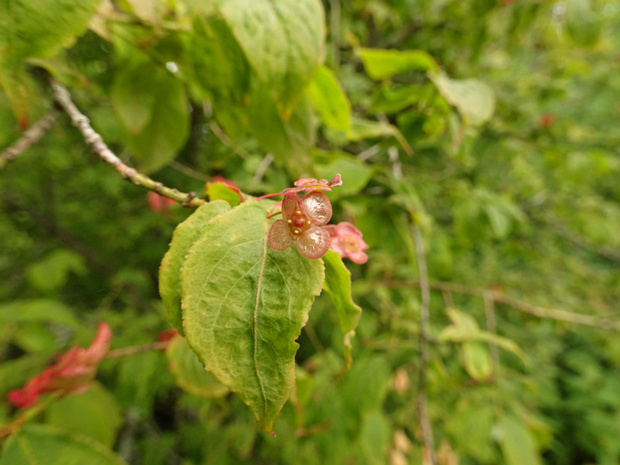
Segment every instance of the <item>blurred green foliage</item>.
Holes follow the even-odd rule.
[[[364,310],[352,344],[353,368],[344,374],[346,349],[335,308],[326,294],[316,299],[297,354],[297,384],[275,427],[276,439],[258,430],[253,416],[235,395],[211,396],[213,380],[202,380],[180,349],[104,360],[95,389],[60,400],[5,443],[0,464],[28,463],[19,444],[35,444],[43,452],[95,458],[106,463],[163,464],[422,464],[422,438],[417,407],[419,369],[425,369],[437,465],[616,464],[620,461],[620,340],[617,336],[620,299],[620,121],[620,54],[620,6],[604,0],[473,0],[333,0],[317,2],[272,1],[283,9],[261,21],[270,37],[298,44],[299,53],[282,65],[282,56],[259,47],[264,36],[243,36],[241,13],[268,3],[237,0],[221,12],[218,1],[103,1],[85,33],[86,6],[78,11],[66,32],[50,5],[47,26],[8,60],[5,50],[33,26],[26,19],[14,29],[5,19],[29,2],[0,0],[0,146],[8,147],[18,139],[20,124],[35,120],[53,105],[45,73],[63,82],[114,152],[166,185],[203,195],[206,181],[222,175],[253,196],[280,191],[302,176],[330,177],[340,171],[345,184],[331,194],[335,217],[355,223],[370,246],[367,265],[351,265],[353,298]],[[41,141],[0,170],[0,424],[7,424],[15,413],[5,396],[41,370],[56,354],[75,344],[86,346],[98,321],[107,321],[114,330],[113,349],[150,343],[169,326],[157,289],[159,266],[175,227],[191,213],[176,204],[165,214],[149,210],[145,193],[95,158],[63,115]],[[421,366],[418,338],[421,307],[417,255],[411,235],[412,223],[423,231],[431,289],[431,350],[429,366]],[[582,325],[526,313],[543,307],[588,315],[614,330]],[[314,17],[305,27],[284,20],[302,11]],[[166,369],[174,361],[187,372]]]

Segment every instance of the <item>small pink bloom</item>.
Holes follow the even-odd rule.
[[[363,241],[361,232],[350,223],[346,222],[342,222],[336,225],[331,225],[325,227],[331,238],[331,243],[330,248],[344,258],[346,257],[350,259],[355,263],[362,264],[366,262],[368,258],[367,254],[362,251],[368,249],[368,245]]]
[[[173,339],[179,335],[178,330],[176,329],[171,329],[160,332],[158,335],[156,339],[160,342],[164,342],[169,341]]]
[[[290,189],[286,189],[282,203],[282,213],[283,219],[276,220],[269,229],[268,242],[272,249],[280,251],[287,249],[296,241],[298,251],[305,257],[313,259],[322,257],[329,248],[330,241],[329,236],[323,227],[331,218],[332,210],[330,201],[323,193],[316,191],[311,192],[300,200],[297,193]]]
[[[94,378],[99,364],[108,352],[112,334],[110,327],[105,323],[100,323],[96,334],[89,348],[74,347],[64,354],[56,364],[47,368],[41,373],[30,379],[23,388],[11,391],[8,395],[9,402],[18,407],[24,408],[35,402],[41,393],[60,391],[65,393],[76,392],[81,392],[87,389]]]
[[[296,187],[284,190],[286,191],[295,192],[320,190],[331,191],[331,187],[341,186],[342,182],[340,174],[336,174],[332,180],[328,181],[324,179],[319,180],[312,178],[302,178],[296,181],[294,184]]]
[[[540,118],[539,123],[541,127],[546,128],[552,125],[554,121],[554,116],[550,114],[543,114]]]

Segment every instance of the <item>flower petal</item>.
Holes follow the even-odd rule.
[[[295,211],[300,209],[300,200],[297,193],[291,192],[285,192],[283,197],[282,206],[282,214],[284,219],[287,220],[293,217]]]
[[[268,243],[271,248],[275,250],[282,251],[286,249],[291,246],[293,242],[288,225],[285,220],[279,219],[274,222],[271,227],[268,234]]]
[[[311,259],[316,259],[321,257],[329,250],[330,244],[330,237],[328,233],[321,228],[316,226],[311,226],[297,241],[297,248],[301,255]]]
[[[302,210],[310,219],[315,225],[323,225],[329,222],[331,218],[332,212],[331,204],[326,195],[318,191],[314,191],[305,196],[301,201]]]

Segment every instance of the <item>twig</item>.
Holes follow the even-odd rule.
[[[449,291],[464,294],[484,297],[486,295],[494,301],[511,307],[528,314],[543,318],[547,318],[581,325],[597,327],[610,330],[620,330],[620,322],[591,315],[587,315],[568,311],[561,309],[548,308],[529,304],[507,296],[498,291],[487,290],[466,286],[461,284],[445,282],[430,282],[428,287],[441,291]]]
[[[0,427],[0,439],[10,436],[18,431],[23,424],[43,411],[52,403],[63,395],[62,391],[51,392],[46,398],[36,403],[30,407],[24,410],[12,421],[8,424]]]
[[[275,158],[271,153],[268,153],[261,162],[258,167],[253,178],[253,182],[257,184],[261,182],[266,171]]]
[[[183,174],[194,179],[204,182],[207,182],[211,180],[208,176],[194,169],[176,161],[170,162],[170,167]]]
[[[10,147],[3,151],[0,155],[0,170],[8,163],[14,160],[23,152],[38,141],[50,127],[57,117],[57,113],[53,110],[52,110],[44,116],[23,133],[22,137]]]
[[[147,352],[155,350],[162,350],[166,349],[170,341],[160,341],[156,342],[138,346],[132,346],[113,350],[109,352],[106,356],[106,358],[115,358],[133,355],[138,353]]]
[[[172,188],[167,187],[138,172],[133,168],[126,165],[110,150],[101,137],[91,126],[87,117],[79,111],[73,102],[67,89],[53,80],[51,84],[53,91],[55,100],[71,119],[72,123],[82,134],[85,141],[90,147],[101,159],[110,164],[120,173],[123,178],[135,184],[169,198],[187,207],[197,207],[205,201],[196,197],[196,193],[184,193]]]
[[[340,29],[341,9],[340,0],[329,0],[330,8],[330,31],[332,47],[332,69],[338,70],[340,63]]]
[[[486,325],[487,331],[490,333],[495,334],[497,333],[495,313],[495,302],[492,296],[489,292],[484,292],[483,297],[485,309]],[[493,370],[496,374],[499,364],[499,355],[497,345],[489,343],[489,348],[491,360],[493,366]]]
[[[556,234],[568,241],[589,252],[616,263],[620,263],[620,252],[609,247],[603,247],[605,246],[598,247],[590,243],[584,238],[572,233],[560,226],[551,225],[551,227]]]
[[[433,432],[428,413],[427,384],[427,371],[430,360],[429,346],[430,334],[429,328],[430,310],[430,291],[424,245],[422,235],[418,226],[414,223],[411,227],[412,234],[415,245],[417,259],[421,297],[420,322],[419,342],[420,354],[420,362],[418,376],[418,407],[423,440],[424,445],[423,452],[423,463],[426,465],[435,465]]]

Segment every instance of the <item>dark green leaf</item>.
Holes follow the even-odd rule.
[[[52,403],[45,412],[48,424],[61,428],[65,430],[86,435],[108,447],[113,447],[117,432],[122,423],[121,411],[113,395],[97,382],[85,392],[68,395]]]
[[[4,445],[3,453],[0,459],[0,465],[81,465],[85,464],[92,465],[122,465],[126,463],[110,450],[88,436],[66,431],[49,426],[35,425],[26,425],[21,428],[19,432],[10,437]]]

